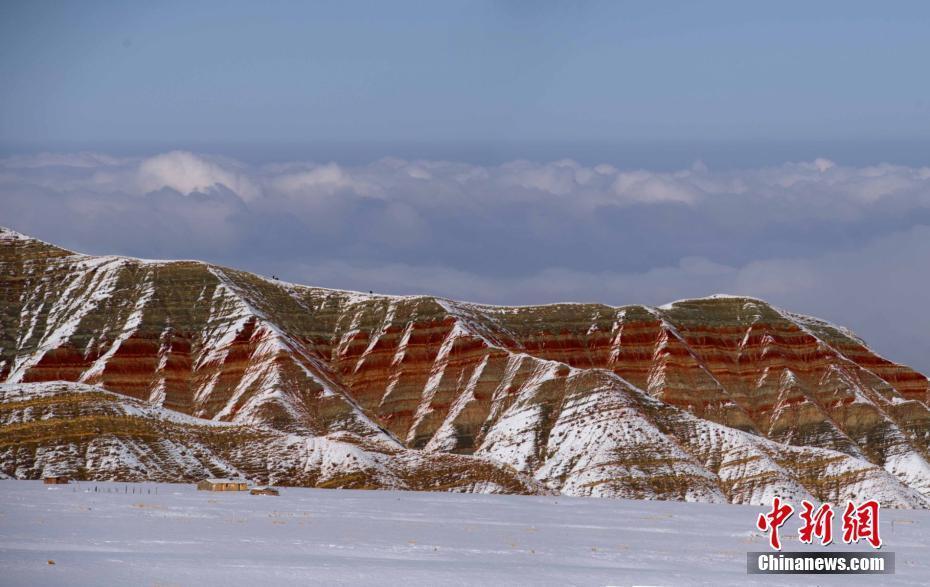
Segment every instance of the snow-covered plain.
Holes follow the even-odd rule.
[[[519,585],[536,584],[619,585],[809,585],[925,585],[930,583],[930,511],[883,510],[882,529],[886,550],[897,553],[896,576],[746,575],[746,552],[767,550],[766,539],[753,527],[758,507],[745,506],[554,497],[500,496],[410,492],[283,489],[280,497],[196,491],[191,485],[87,483],[45,487],[41,482],[4,480],[0,482],[0,584],[7,585],[399,585]],[[797,550],[797,515],[785,527],[782,536],[786,551]],[[833,544],[829,550],[868,550]]]

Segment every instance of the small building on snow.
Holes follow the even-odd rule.
[[[197,485],[197,490],[214,491],[244,491],[248,490],[248,482],[244,479],[214,478],[210,478],[199,482]]]
[[[278,496],[279,492],[277,488],[266,486],[259,486],[251,489],[250,492],[251,495],[265,495]]]
[[[57,475],[59,476],[48,476],[44,477],[44,484],[51,485],[68,484],[70,480],[69,477],[65,476]]]

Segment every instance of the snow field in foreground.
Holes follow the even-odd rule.
[[[4,480],[0,482],[0,583],[7,585],[410,585],[525,585],[529,584],[646,585],[925,585],[930,583],[930,511],[882,510],[883,550],[896,552],[898,574],[891,576],[746,576],[746,552],[767,550],[767,540],[753,526],[760,507],[599,499],[282,488],[280,497],[196,491],[193,485],[80,482],[64,486],[44,486],[41,482]],[[797,514],[782,529],[783,550],[828,550],[820,547],[799,547],[796,537]],[[869,550],[835,543],[829,550]]]

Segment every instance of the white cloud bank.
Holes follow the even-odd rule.
[[[930,306],[923,301],[930,283],[930,168],[882,164],[852,168],[823,159],[750,170],[714,171],[699,163],[673,173],[623,169],[622,161],[586,166],[570,160],[548,162],[516,161],[495,167],[458,162],[385,159],[359,166],[306,162],[253,166],[220,157],[176,151],[141,159],[90,153],[20,156],[0,160],[0,224],[86,252],[207,259],[316,285],[400,293],[429,293],[500,304],[582,301],[659,304],[678,298],[722,292],[755,295],[794,310],[816,314],[852,327],[887,355],[930,371]]]
[[[137,182],[142,192],[149,192],[169,188],[185,194],[200,191],[207,191],[217,186],[224,186],[236,193],[246,201],[259,197],[260,192],[253,182],[231,162],[224,164],[215,162],[184,151],[173,151],[143,160],[138,167]]]

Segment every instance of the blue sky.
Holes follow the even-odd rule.
[[[0,15],[1,137],[6,142],[161,142],[470,141],[843,140],[930,139],[930,77],[923,74],[930,51],[930,6],[925,3],[823,2],[278,2],[39,2],[4,2]]]
[[[87,2],[3,2],[0,10],[0,224],[86,253],[203,259],[314,285],[404,294],[427,293],[498,304],[586,301],[661,304],[679,298],[724,292],[752,295],[849,326],[887,356],[930,371],[930,272],[930,77],[925,73],[930,47],[930,3],[754,2],[205,2]]]

